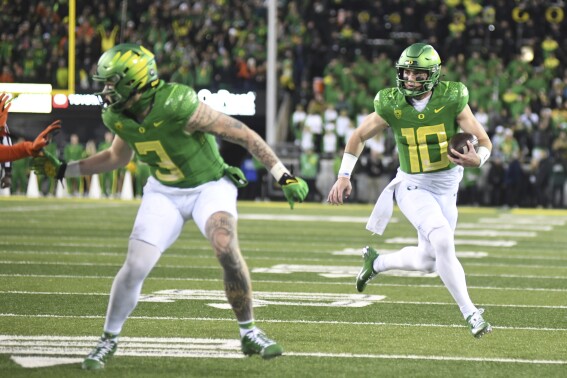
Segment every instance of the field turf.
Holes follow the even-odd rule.
[[[354,278],[361,265],[360,249],[369,243],[383,254],[417,242],[415,231],[398,210],[383,236],[373,235],[364,228],[372,205],[298,204],[292,212],[284,202],[240,202],[239,239],[252,276],[257,324],[285,347],[284,357],[266,361],[241,355],[237,324],[223,294],[222,271],[207,242],[192,223],[188,223],[180,239],[165,253],[144,284],[141,301],[123,328],[117,355],[110,360],[105,370],[97,373],[81,371],[80,363],[102,333],[110,286],[125,257],[129,235],[139,201],[68,199],[29,199],[22,197],[1,197],[0,202],[0,377],[75,377],[97,375],[108,377],[485,377],[563,377],[567,375],[567,211],[525,209],[461,208],[456,238],[458,256],[466,272],[470,295],[476,305],[485,308],[484,317],[493,324],[494,332],[476,340],[470,334],[457,307],[438,276],[395,272],[379,275],[362,294],[355,291]]]

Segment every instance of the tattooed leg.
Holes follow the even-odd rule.
[[[253,319],[252,292],[250,277],[247,265],[240,252],[238,243],[236,219],[231,214],[223,212],[216,212],[207,220],[206,227],[206,234],[221,265],[224,271],[224,281],[225,291],[228,301],[232,307],[238,321],[245,321]]]

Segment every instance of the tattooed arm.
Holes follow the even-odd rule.
[[[241,122],[236,119],[226,115],[213,109],[205,103],[201,102],[189,121],[186,127],[186,131],[191,132],[200,131],[216,135],[227,141],[237,144],[245,148],[265,166],[269,170],[280,165],[283,166],[274,152],[269,146],[257,133]],[[277,180],[285,173],[290,173],[284,168],[285,172],[283,172],[278,176],[272,172]]]
[[[295,202],[303,202],[307,195],[309,190],[307,183],[301,178],[293,176],[268,145],[257,133],[241,122],[220,112],[216,111],[204,103],[200,102],[195,112],[190,118],[186,127],[186,131],[190,133],[197,131],[209,133],[218,136],[227,141],[238,144],[245,148],[267,168],[275,179],[281,186],[285,197],[292,210]]]

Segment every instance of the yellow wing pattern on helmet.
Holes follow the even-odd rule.
[[[148,66],[148,62],[154,59],[154,55],[150,51],[145,48],[141,46],[142,51],[148,56],[141,56],[137,54],[130,50],[123,53],[118,53],[113,57],[112,62],[118,64],[123,64],[130,68],[132,75],[132,79],[139,82],[138,87],[144,87],[147,83],[149,77]]]

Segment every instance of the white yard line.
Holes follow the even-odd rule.
[[[325,267],[328,271],[339,270],[343,271],[355,277],[360,269],[360,265],[353,266],[351,265],[343,265],[339,266],[327,265],[321,266],[315,265],[280,264],[273,267],[258,268],[252,269],[252,272],[265,273],[274,273],[270,271],[276,269],[280,266],[300,266],[305,268],[298,271],[291,271],[288,273],[316,273],[320,272],[320,267]],[[46,261],[20,260],[21,261],[0,260],[0,264],[5,265],[34,265],[65,266],[122,266],[123,261],[113,263],[91,262]],[[465,262],[463,266],[496,267],[535,269],[563,269],[567,270],[567,266],[534,265],[522,264],[496,263],[490,262]],[[187,265],[177,265],[159,264],[159,268],[166,268],[177,269],[181,268],[200,269],[219,269],[218,265],[197,266]],[[315,259],[312,261],[330,261],[327,259]],[[494,275],[494,277],[499,277],[499,275]],[[418,274],[415,276],[423,276]],[[272,256],[271,260],[275,259]],[[562,277],[567,279],[567,276]]]
[[[114,280],[115,276],[98,276],[76,275],[48,275],[26,274],[0,274],[0,277],[17,278],[45,278],[78,279],[82,280],[87,279],[93,279],[98,281],[102,279]],[[255,283],[281,284],[296,285],[302,285],[307,284],[313,286],[317,285],[328,286],[338,285],[343,286],[352,286],[354,282],[325,282],[303,281],[266,280],[254,279]],[[473,289],[513,291],[539,291],[562,292],[567,292],[567,289],[533,288],[527,287],[505,287],[483,286],[476,286],[468,285],[468,289]],[[145,282],[156,281],[163,281],[212,282],[222,282],[222,279],[188,278],[154,277],[149,277]],[[374,281],[372,285],[378,287],[402,287],[425,288],[433,288],[446,289],[444,285],[440,284],[387,284]],[[565,277],[558,277],[558,279],[565,279]],[[496,275],[490,277],[499,277]]]
[[[404,301],[387,299],[387,297],[378,293],[370,295],[364,294],[309,293],[299,293],[295,292],[289,293],[275,292],[255,291],[255,305],[261,305],[267,303],[273,305],[295,305],[302,306],[309,301],[314,306],[321,306],[328,302],[330,307],[338,307],[331,305],[335,302],[344,305],[348,302],[354,302],[358,301],[370,304],[432,305],[445,306],[454,306],[454,302],[414,301]],[[174,290],[160,290],[153,293],[143,293],[140,302],[172,302],[180,300],[190,300],[213,301],[217,303],[225,303],[226,301],[224,292],[219,290],[175,290],[181,292],[177,295],[174,294],[166,295]],[[110,293],[104,292],[91,292],[87,293],[75,292],[49,292],[27,291],[6,290],[0,292],[0,294],[35,295],[82,296],[99,296],[108,297]],[[482,304],[487,307],[516,308],[551,309],[567,309],[567,305],[510,304],[484,303]]]
[[[20,336],[0,335],[0,353],[14,355],[10,358],[24,367],[34,367],[51,366],[59,364],[77,363],[81,361],[68,356],[84,356],[90,349],[91,344],[97,341],[95,337],[40,336]],[[146,357],[211,358],[246,358],[240,351],[240,341],[233,339],[208,339],[180,338],[121,337],[120,346],[115,356]],[[523,359],[500,357],[480,357],[398,354],[367,354],[347,353],[299,352],[287,351],[283,354],[288,357],[299,357],[373,359],[390,359],[475,362],[492,362],[518,364],[567,365],[567,360],[553,360]],[[59,360],[53,357],[61,356]]]
[[[558,261],[567,261],[567,257],[557,256],[522,255],[518,254],[508,255],[495,252],[458,250],[456,253],[459,258],[468,258],[481,259],[489,257],[493,258],[513,260],[535,260]],[[80,251],[67,251],[43,249],[31,250],[14,250],[0,249],[0,254],[5,255],[14,255],[31,256],[35,255],[70,256],[79,256],[88,257],[94,253],[87,249],[85,244],[75,246],[82,247]],[[208,259],[212,258],[212,250],[210,246],[188,246],[186,247],[178,246],[174,249],[191,251],[191,253],[174,253],[169,251],[164,254],[164,258]],[[351,256],[360,258],[362,248],[348,248],[341,250],[310,250],[309,255],[315,254],[323,256],[319,258],[289,258],[293,260],[331,261],[328,256],[330,254],[334,256]],[[110,249],[115,248],[121,250],[118,252],[96,252],[96,256],[125,257],[127,248],[121,245],[97,245],[89,244],[87,248],[101,248]],[[248,259],[273,260],[275,256],[250,256]],[[392,253],[398,251],[398,249],[388,249],[378,248],[377,253]],[[245,248],[244,253],[257,252],[263,252],[262,250],[254,248]],[[40,243],[36,243],[20,242],[20,246],[28,245],[37,246],[43,245]],[[195,254],[194,251],[206,251],[201,255]],[[5,244],[14,244],[0,241],[0,245]],[[492,265],[492,263],[487,263],[487,265]]]
[[[531,364],[553,364],[562,365],[567,364],[567,360],[540,360],[520,359],[502,358],[480,357],[447,356],[405,355],[368,354],[334,353],[305,353],[285,352],[286,356],[326,357],[337,358],[356,358],[379,359],[394,359],[417,360],[455,361],[466,362],[491,362],[508,363]]]
[[[435,324],[431,323],[427,324],[378,322],[354,322],[340,321],[318,320],[290,319],[285,320],[277,319],[262,319],[260,323],[287,324],[309,324],[320,325],[324,324],[331,325],[364,326],[408,327],[425,328],[467,328],[466,324]],[[46,314],[20,314],[0,313],[0,318],[19,318],[23,319],[27,318],[32,319],[36,318],[57,319],[105,319],[104,314],[100,315],[68,315]],[[146,316],[130,316],[128,321],[135,320],[182,321],[235,322],[235,319],[231,317],[227,318],[182,317]],[[493,326],[494,330],[548,332],[567,332],[567,328],[533,327],[523,327]]]

